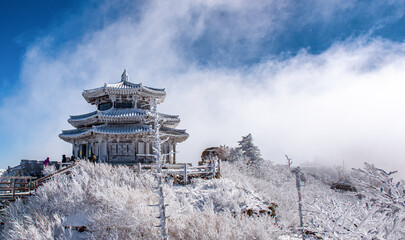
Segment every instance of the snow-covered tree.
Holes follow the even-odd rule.
[[[42,174],[45,176],[49,175],[57,171],[56,167],[54,166],[56,165],[45,165],[42,171]]]
[[[243,156],[246,160],[246,164],[251,166],[252,165],[261,163],[263,160],[259,149],[253,142],[253,138],[250,132],[247,136],[243,136],[241,141],[237,141],[239,146],[237,149],[241,151]]]
[[[233,148],[224,146],[220,146],[220,153],[218,157],[223,161],[233,162],[238,161],[242,161],[245,159],[242,152],[239,148]]]

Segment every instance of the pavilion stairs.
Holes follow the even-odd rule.
[[[54,176],[62,174],[70,174],[72,169],[76,164],[69,164],[68,166],[62,167],[57,171],[51,174],[41,178],[37,179],[36,177],[26,176],[2,177],[0,177],[0,214],[2,213],[5,207],[9,205],[10,202],[14,202],[19,198],[25,199],[30,196],[35,194],[37,188],[41,186],[45,183],[53,178]]]

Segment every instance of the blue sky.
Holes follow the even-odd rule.
[[[0,60],[1,92],[2,99],[12,93],[19,80],[19,74],[23,57],[27,48],[31,44],[39,37],[46,35],[46,31],[54,26],[56,22],[64,21],[60,17],[64,12],[70,8],[74,8],[71,1],[11,1],[2,1],[0,12],[0,25],[2,32],[0,42],[2,56]]]
[[[124,67],[128,70],[131,80],[155,87],[165,87],[168,91],[167,101],[160,107],[167,113],[180,114],[182,121],[179,127],[188,129],[191,138],[180,146],[184,161],[197,162],[200,151],[205,147],[222,144],[235,145],[241,136],[251,131],[265,158],[277,162],[283,161],[284,153],[297,157],[296,162],[329,162],[333,163],[373,161],[377,164],[385,163],[385,158],[400,159],[405,156],[400,149],[404,127],[391,119],[403,120],[403,99],[397,90],[403,89],[403,82],[400,78],[405,57],[405,1],[399,1],[232,1],[46,1],[4,1],[0,10],[0,24],[2,31],[0,42],[0,103],[1,111],[0,168],[17,163],[23,158],[41,159],[47,156],[56,159],[63,153],[70,154],[70,146],[57,137],[61,130],[71,128],[66,121],[69,116],[93,110],[81,96],[81,90],[100,86],[105,82],[117,82]],[[390,160],[389,168],[401,167],[399,161]]]

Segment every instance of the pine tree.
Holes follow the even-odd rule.
[[[243,155],[246,160],[246,164],[250,166],[253,165],[261,163],[264,160],[261,158],[261,154],[259,148],[255,145],[254,145],[252,136],[250,133],[246,136],[243,136],[241,141],[238,141],[239,147],[237,148],[241,151]]]

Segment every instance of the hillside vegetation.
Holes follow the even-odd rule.
[[[20,200],[10,205],[4,213],[3,237],[8,239],[159,239],[157,212],[157,196],[155,192],[156,182],[153,175],[148,172],[135,173],[127,167],[81,162],[73,169],[72,174],[58,176],[41,187],[34,196],[24,202]],[[265,160],[259,164],[247,165],[242,161],[222,162],[222,178],[208,180],[194,179],[186,186],[173,183],[172,179],[167,177],[164,188],[168,219],[167,224],[170,239],[288,239],[299,236],[299,220],[295,176],[287,166],[275,165]],[[303,169],[302,183],[304,226],[309,237],[345,239],[401,239],[404,235],[405,216],[404,211],[404,182],[393,183],[388,176],[384,180],[381,171],[368,164],[365,170],[346,171],[331,169]],[[353,186],[353,190],[338,186]]]

